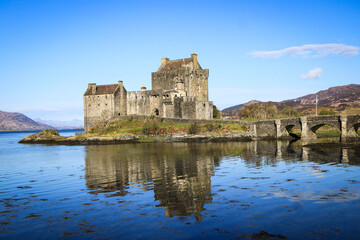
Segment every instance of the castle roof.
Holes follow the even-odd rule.
[[[120,86],[117,84],[111,84],[107,85],[95,85],[96,89],[95,93],[94,95],[111,94],[113,94],[118,86]],[[89,87],[86,91],[84,95],[93,95],[91,87]]]
[[[192,58],[188,58],[184,59],[181,59],[169,61],[161,66],[160,67],[157,72],[162,72],[172,70],[178,69],[183,67],[183,65],[186,65],[192,62]]]

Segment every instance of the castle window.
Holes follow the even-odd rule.
[[[207,105],[204,103],[203,106],[204,107]]]
[[[120,113],[118,113],[118,116],[120,116]]]

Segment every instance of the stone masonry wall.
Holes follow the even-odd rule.
[[[105,94],[103,95],[96,95],[84,96],[84,123],[85,131],[88,131],[90,127],[94,126],[95,123],[100,120],[108,120],[114,117],[115,107],[114,95],[112,94]]]

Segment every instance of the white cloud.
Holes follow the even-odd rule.
[[[256,51],[248,53],[250,55],[254,57],[267,58],[278,58],[287,55],[291,56],[314,57],[320,57],[330,55],[354,56],[359,54],[360,48],[355,46],[350,46],[342,44],[330,43],[328,44],[310,44],[306,45],[289,47],[281,50],[273,51]]]
[[[305,79],[315,79],[320,77],[322,73],[323,70],[320,68],[316,68],[312,70],[311,70],[306,74],[301,75],[300,78]]]

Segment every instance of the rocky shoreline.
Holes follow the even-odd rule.
[[[40,144],[63,145],[101,145],[112,144],[135,143],[162,142],[214,142],[237,141],[249,141],[253,140],[253,136],[248,133],[238,133],[214,134],[198,134],[194,135],[182,133],[178,134],[156,135],[135,135],[125,134],[117,136],[112,137],[106,136],[85,136],[83,135],[67,137],[61,136],[57,131],[53,130],[44,130],[44,131],[24,137],[19,143],[32,144]]]
[[[177,142],[219,142],[242,141],[250,141],[262,139],[263,140],[277,140],[273,138],[256,138],[251,133],[245,132],[215,133],[204,133],[195,135],[183,133],[160,135],[138,135],[124,134],[116,136],[90,136],[82,134],[75,136],[66,137],[62,136],[55,130],[48,129],[35,134],[28,135],[22,139],[19,143],[30,144],[64,145],[106,145],[113,144],[136,143],[141,143],[162,142],[166,143]],[[357,138],[350,141],[344,142],[315,142],[309,143],[303,142],[302,146],[313,148],[317,147],[328,148],[335,147],[360,148],[360,139]],[[277,139],[281,141],[286,139]],[[285,140],[291,140],[290,138]]]

